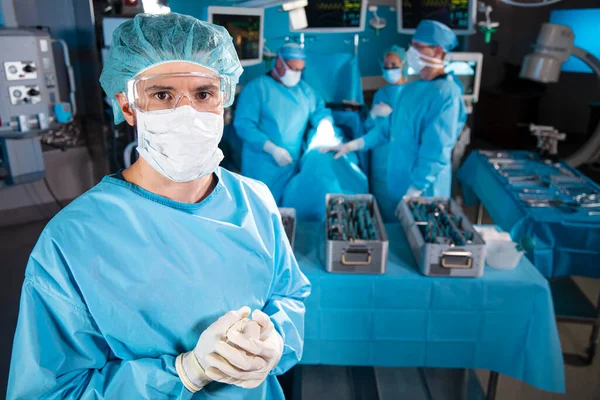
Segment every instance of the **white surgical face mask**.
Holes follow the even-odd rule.
[[[417,50],[412,46],[410,46],[407,52],[407,60],[409,67],[418,73],[425,67],[442,68],[444,65],[443,61],[433,57],[428,56],[423,54]]]
[[[189,106],[182,106],[172,110],[166,110],[145,112],[137,111],[137,121],[138,145],[137,149],[141,157],[147,162],[158,172],[175,182],[189,182],[203,177],[213,173],[223,159],[223,152],[217,147],[223,135],[223,116],[208,112],[200,112]]]
[[[282,83],[287,87],[293,87],[297,85],[301,79],[302,71],[295,71],[289,68],[289,67],[282,58],[283,65],[286,71],[283,76],[280,76],[276,68],[274,69],[275,73],[279,78]]]
[[[402,77],[402,69],[400,68],[394,68],[392,69],[384,69],[383,72],[383,76],[386,81],[391,84],[394,84],[398,82]]]

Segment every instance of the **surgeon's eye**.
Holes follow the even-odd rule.
[[[212,95],[213,94],[207,91],[203,91],[201,92],[197,92],[196,95],[196,99],[200,101],[207,101],[211,99]]]
[[[169,100],[170,96],[171,95],[167,92],[158,92],[153,95],[153,96],[156,100],[161,101],[165,101]]]

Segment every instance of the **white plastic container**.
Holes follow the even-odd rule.
[[[486,239],[486,262],[490,267],[501,270],[510,270],[515,268],[519,263],[524,253],[523,251],[518,251],[515,243],[510,240],[493,240],[495,239],[490,240]]]
[[[493,268],[503,270],[510,270],[515,268],[519,263],[524,252],[516,249],[517,244],[513,242],[509,233],[507,232],[499,231],[493,226],[482,227],[482,226],[474,227],[486,242],[486,264]]]

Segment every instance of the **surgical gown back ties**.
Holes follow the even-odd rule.
[[[430,81],[416,81],[406,85],[398,97],[397,102],[401,106],[391,114],[390,141],[387,177],[387,184],[392,200],[397,204],[411,186],[423,191],[422,196],[450,196],[452,175],[451,164],[451,154],[467,118],[466,109],[462,98],[463,86],[453,74],[447,74]]]
[[[387,183],[387,174],[389,147],[389,142],[386,140],[379,140],[378,136],[384,137],[389,140],[390,117],[377,117],[373,118],[369,117],[365,123],[365,130],[367,133],[365,137],[365,147],[371,150],[370,186],[371,191],[375,197],[386,221],[393,221],[395,208],[397,204],[390,195]],[[399,108],[403,106],[396,102],[400,93],[406,85],[388,85],[380,89],[375,93],[372,104],[375,105],[381,103],[387,104],[393,108]],[[377,143],[373,143],[374,138]]]
[[[34,398],[71,399],[285,399],[274,374],[282,374],[300,359],[303,347],[304,301],[310,290],[309,282],[301,272],[291,251],[274,201],[264,184],[218,169],[219,181],[212,194],[199,204],[183,204],[160,197],[115,177],[108,177],[58,214],[44,230],[30,257],[23,286],[18,324],[14,342],[8,390],[8,399]],[[251,390],[213,382],[195,394],[188,392],[178,378],[174,362],[179,353],[193,349],[201,333],[226,312],[244,306],[262,310],[270,316],[284,341],[283,356],[277,367],[262,385]]]
[[[297,171],[304,135],[309,121],[314,128],[324,117],[333,121],[330,110],[326,108],[323,100],[308,84],[301,80],[298,85],[289,88],[278,82],[269,75],[263,75],[247,84],[242,91],[236,106],[234,125],[237,133],[244,142],[242,157],[242,174],[264,182],[270,189],[278,205],[286,185]],[[264,144],[268,139],[276,145],[285,148],[294,160],[292,164],[281,167],[274,161],[271,155],[263,151]]]

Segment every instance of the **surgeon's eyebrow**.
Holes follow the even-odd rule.
[[[158,90],[175,90],[175,88],[171,86],[155,85],[149,87],[144,89],[145,92],[153,91]]]
[[[195,92],[202,91],[211,90],[216,91],[220,89],[217,85],[208,83],[210,84],[205,84],[197,86],[194,90]]]

